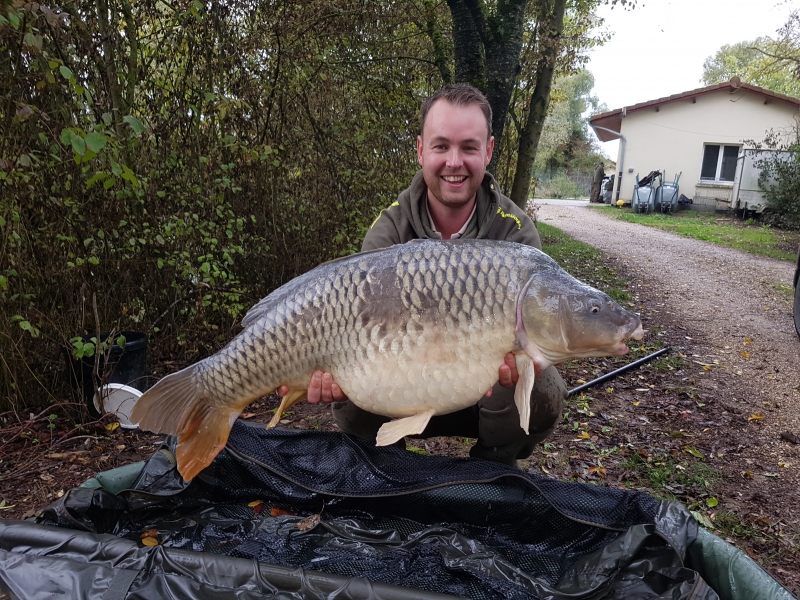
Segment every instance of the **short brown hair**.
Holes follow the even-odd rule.
[[[486,119],[488,132],[487,139],[492,135],[492,110],[488,101],[482,92],[469,84],[461,83],[444,86],[422,104],[421,111],[420,135],[422,135],[426,118],[428,113],[433,105],[440,100],[444,100],[456,106],[464,106],[477,105],[482,111]]]

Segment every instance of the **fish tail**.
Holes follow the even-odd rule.
[[[209,465],[226,444],[232,425],[240,411],[234,408],[221,409],[201,392],[202,386],[197,383],[194,366],[166,376],[139,398],[131,413],[131,420],[145,430],[179,436],[176,451],[178,471],[185,480],[191,480],[204,468]]]

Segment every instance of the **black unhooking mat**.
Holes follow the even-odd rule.
[[[85,487],[72,489],[33,522],[0,521],[0,594],[10,598],[66,597],[109,600],[167,598],[439,598],[443,595],[477,599],[560,599],[626,598],[712,599],[718,597],[696,572],[684,566],[685,551],[698,534],[697,523],[680,503],[657,500],[647,494],[556,481],[487,461],[419,455],[396,447],[376,448],[344,434],[276,429],[236,422],[225,451],[189,485],[180,478],[173,464],[174,439],[168,439],[121,492]]]

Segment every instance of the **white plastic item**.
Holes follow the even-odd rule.
[[[117,417],[122,428],[133,429],[137,428],[138,424],[135,424],[130,421],[130,414],[134,406],[143,393],[130,386],[118,383],[109,383],[101,388],[94,398],[94,404],[99,413],[114,413]],[[101,398],[102,400],[102,410],[101,407]]]

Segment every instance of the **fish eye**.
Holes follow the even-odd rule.
[[[591,313],[597,313],[601,310],[600,302],[594,299],[590,299],[588,305],[589,305],[589,309]]]

